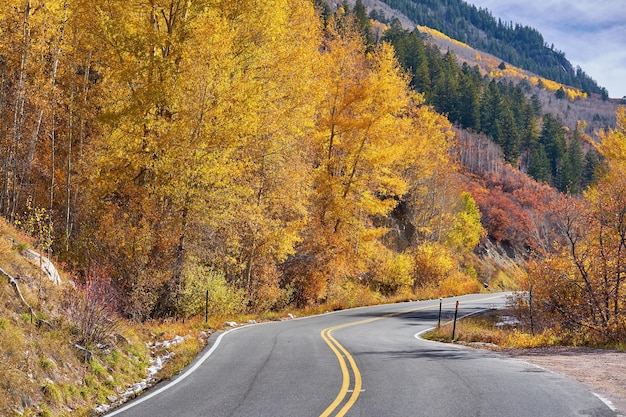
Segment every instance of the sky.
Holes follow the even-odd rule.
[[[495,18],[500,18],[504,21],[522,24],[537,29],[542,35],[548,45],[554,44],[555,49],[562,51],[574,67],[578,66],[601,86],[607,89],[611,98],[621,98],[626,96],[626,0],[464,0],[478,7],[489,9]]]

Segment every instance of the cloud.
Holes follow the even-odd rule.
[[[623,0],[579,0],[575,1],[555,0],[467,0],[471,4],[490,10],[495,17],[532,27],[541,32],[546,42],[554,45],[557,50],[563,51],[572,63],[579,66],[600,85],[606,87],[612,97],[626,96],[626,48],[624,44],[626,37],[626,8]]]

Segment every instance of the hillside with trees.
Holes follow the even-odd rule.
[[[569,130],[558,116],[544,110],[527,85],[493,77],[424,42],[423,34],[372,20],[362,3],[336,8],[308,0],[218,2],[171,0],[162,3],[120,0],[13,0],[0,4],[0,207],[2,235],[14,233],[11,226],[30,236],[26,244],[3,238],[0,250],[0,268],[25,247],[36,249],[64,268],[72,283],[53,292],[40,284],[33,271],[24,270],[24,303],[5,298],[0,330],[13,335],[31,332],[28,315],[47,321],[35,338],[14,339],[36,343],[65,331],[77,348],[64,353],[76,359],[89,350],[91,371],[65,387],[67,392],[42,387],[57,415],[87,402],[100,401],[113,386],[104,364],[116,360],[102,342],[113,334],[84,338],[83,319],[67,316],[76,305],[105,324],[123,318],[133,325],[155,319],[184,320],[210,313],[214,317],[316,306],[337,309],[378,302],[453,295],[490,289],[524,288],[533,294],[526,305],[539,326],[549,327],[564,317],[562,329],[582,339],[623,341],[624,224],[623,189],[625,110],[618,111],[618,125],[591,138],[582,122]],[[32,361],[23,361],[10,372],[12,381],[26,381]],[[63,372],[37,356],[47,378]],[[132,373],[147,365],[145,351],[137,353]],[[2,359],[22,355],[22,344],[16,344]],[[1,398],[9,398],[16,386],[4,384]],[[576,300],[578,308],[565,309],[565,300]],[[37,408],[27,401],[23,408]]]
[[[513,166],[522,169],[538,181],[553,185],[562,192],[579,193],[594,180],[595,170],[599,164],[599,154],[589,145],[593,140],[585,132],[586,122],[579,122],[571,134],[566,135],[566,129],[559,115],[544,112],[538,91],[527,80],[517,81],[504,79],[498,80],[484,74],[478,66],[471,67],[466,61],[459,66],[459,59],[451,52],[442,54],[437,46],[427,42],[418,30],[410,31],[403,29],[396,22],[383,34],[382,39],[394,45],[398,59],[411,76],[411,85],[418,91],[423,92],[426,99],[439,113],[446,114],[451,122],[463,129],[486,135],[502,149],[504,159]]]
[[[530,27],[511,22],[504,22],[494,17],[489,10],[477,7],[462,0],[380,0],[392,8],[401,12],[415,23],[435,29],[478,50],[492,54],[509,63],[556,82],[578,88],[588,93],[597,93],[608,99],[608,91],[601,87],[579,67],[574,68],[566,58],[564,53],[556,49],[554,45],[547,45],[540,32]]]
[[[387,296],[409,297],[420,288],[436,288],[440,280],[448,280],[448,293],[479,289],[471,254],[483,233],[474,204],[453,179],[457,164],[449,152],[456,142],[449,121],[430,107],[411,88],[390,44],[366,45],[351,14],[335,12],[322,23],[309,0],[284,1],[283,7],[260,6],[252,1],[236,5],[170,0],[166,6],[114,1],[71,3],[51,0],[15,1],[2,6],[3,77],[1,115],[0,210],[8,222],[17,223],[37,210],[47,233],[35,231],[35,246],[71,269],[79,286],[98,278],[119,295],[116,305],[123,316],[140,320],[155,317],[187,317],[200,313],[199,296],[211,288],[211,301],[229,311],[260,311],[321,303],[349,306]],[[446,268],[426,283],[415,264],[441,255]],[[402,247],[395,245],[396,212],[401,205],[405,213],[405,228],[414,231]]]

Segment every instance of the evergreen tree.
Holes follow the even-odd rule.
[[[362,0],[356,0],[352,13],[358,21],[358,26],[359,30],[364,37],[366,44],[370,45],[373,44],[373,38],[372,27],[370,19],[367,13],[367,10],[363,4]]]
[[[499,87],[496,81],[492,79],[487,86],[484,91],[481,101],[480,113],[481,115],[480,123],[481,129],[484,133],[493,138],[496,143],[500,143],[500,138],[501,134],[499,124],[500,115],[502,103],[502,99]]]
[[[571,194],[577,194],[582,191],[582,187],[584,172],[585,158],[580,144],[579,131],[576,130],[569,143],[567,150],[567,156],[568,166],[570,171],[567,174],[567,182],[565,190]]]
[[[515,166],[520,155],[520,136],[514,118],[513,112],[507,105],[500,113],[500,118],[498,122],[500,127],[501,135],[500,141],[504,152],[505,160]]]
[[[529,159],[528,170],[528,174],[533,177],[537,182],[551,183],[551,168],[545,148],[539,144],[538,146],[531,150]]]
[[[554,179],[554,185],[558,190],[562,192],[571,194],[572,182],[571,184],[572,169],[571,164],[569,158],[565,157],[559,161]]]
[[[544,147],[547,156],[550,163],[552,176],[556,178],[558,170],[562,167],[561,162],[565,154],[566,150],[565,134],[563,124],[559,118],[555,118],[552,114],[549,113],[544,116],[542,129],[539,138],[539,143]]]
[[[582,186],[585,188],[595,183],[595,179],[597,178],[597,172],[600,168],[602,164],[600,156],[596,150],[592,149],[593,150],[588,151],[585,157],[583,172]]]
[[[460,115],[458,103],[458,97],[459,83],[458,79],[459,69],[454,54],[448,52],[445,56],[439,71],[433,81],[432,101],[436,110],[441,113],[447,113],[450,121],[454,123],[458,123],[460,119]]]
[[[536,117],[534,113],[532,103],[527,103],[522,109],[521,116],[520,137],[522,151],[526,150],[530,150],[532,146],[536,146],[538,139],[537,122]]]
[[[410,32],[402,28],[401,23],[396,19],[392,23],[389,29],[385,31],[381,41],[390,42],[394,47],[398,61],[409,73],[411,77],[411,85],[416,91],[425,93],[430,91],[430,82],[429,61],[426,55],[426,50],[425,45],[418,31],[414,31]]]
[[[465,61],[462,66],[459,84],[459,121],[462,126],[473,130],[477,132],[480,130],[480,85],[481,81],[479,72],[477,75],[477,69],[472,70]]]

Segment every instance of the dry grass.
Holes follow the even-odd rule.
[[[515,320],[515,312],[511,309],[505,309],[486,312],[480,315],[468,317],[457,321],[455,332],[455,341],[467,344],[478,344],[483,347],[496,349],[505,348],[532,348],[546,346],[559,346],[567,343],[567,339],[560,336],[556,331],[548,329],[532,335],[529,326]],[[453,323],[448,322],[422,336],[427,339],[450,343],[453,330]]]
[[[114,395],[145,376],[150,352],[135,334],[132,327],[124,326],[118,330],[120,334],[118,341],[112,339],[105,345],[90,347],[94,356],[89,362],[85,358],[84,353],[72,346],[76,339],[75,326],[62,310],[69,292],[75,298],[77,290],[69,288],[66,277],[62,286],[55,286],[45,280],[40,272],[20,255],[20,251],[30,245],[29,240],[7,224],[5,220],[0,219],[0,267],[14,277],[19,277],[18,283],[26,300],[34,309],[38,318],[44,319],[47,323],[37,326],[4,278],[0,287],[0,383],[0,416],[88,416],[95,405],[108,401],[107,396]]]

